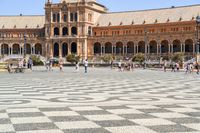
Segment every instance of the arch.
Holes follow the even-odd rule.
[[[35,54],[41,55],[42,53],[42,45],[39,43],[38,42],[35,46]]]
[[[12,53],[15,54],[20,54],[20,45],[18,44],[13,44],[12,49]]]
[[[54,36],[58,36],[59,34],[59,29],[60,28],[56,27],[54,29]]]
[[[162,42],[161,40],[161,53],[168,53],[169,51],[169,42],[167,40],[163,40]]]
[[[9,48],[8,44],[2,44],[1,47],[1,54],[4,55],[8,55],[9,53]]]
[[[76,27],[72,27],[71,30],[71,34],[73,35],[77,35],[77,28]]]
[[[62,32],[63,36],[68,35],[68,28],[67,27],[63,27]]]
[[[116,54],[122,54],[123,52],[123,43],[121,42],[117,42],[116,45]]]
[[[153,41],[150,41],[149,46],[150,47],[149,50],[150,50],[149,53],[157,53],[157,43],[154,39]]]
[[[181,41],[179,40],[174,40],[173,43],[173,51],[174,53],[179,52],[181,52]]]
[[[59,45],[60,44],[56,43],[54,45],[54,52],[53,56],[55,57],[59,57]]]
[[[67,43],[63,43],[62,46],[62,57],[66,57],[68,54],[68,44]]]
[[[71,53],[77,54],[77,43],[73,42],[71,45]]]
[[[185,42],[185,52],[190,53],[188,52],[193,52],[193,40],[191,39],[187,39]]]
[[[138,53],[145,53],[145,42],[144,41],[140,41],[138,44]]]
[[[105,44],[105,53],[107,54],[111,54],[112,52],[112,43],[108,42],[106,43]]]
[[[130,53],[134,53],[134,43],[132,42],[128,42],[127,45],[127,53],[132,54]]]
[[[101,52],[101,44],[99,42],[95,42],[97,43],[94,43],[94,54],[100,54]]]
[[[31,54],[31,45],[30,44],[26,44],[26,54]]]

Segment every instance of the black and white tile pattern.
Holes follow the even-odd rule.
[[[56,70],[53,72],[45,72],[39,69],[33,72],[28,72],[24,74],[14,74],[0,73],[0,133],[200,133],[200,77],[194,74],[186,75],[183,73],[167,73],[155,71],[141,70],[136,70],[132,72],[118,72],[107,69],[89,69],[89,74],[84,74],[82,70],[76,73],[72,68],[65,68],[64,73],[61,73]]]

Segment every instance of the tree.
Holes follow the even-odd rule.
[[[145,61],[145,57],[144,54],[140,53],[139,53],[135,55],[134,55],[132,59],[133,62],[137,62],[141,63]]]
[[[172,56],[172,61],[177,62],[183,62],[184,56],[184,54],[180,52],[176,53],[175,52]]]
[[[70,54],[72,55],[69,55],[66,57],[68,62],[72,63],[72,64],[76,62],[79,62],[80,58],[80,57],[74,54]]]
[[[104,55],[101,59],[106,63],[109,63],[112,59],[113,61],[113,59],[112,55]]]

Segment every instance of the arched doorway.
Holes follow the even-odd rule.
[[[112,44],[110,42],[106,42],[108,43],[105,43],[105,53],[108,54],[112,54]]]
[[[116,45],[116,54],[123,54],[123,43],[121,42],[117,42]]]
[[[174,40],[173,43],[173,51],[174,53],[179,52],[181,52],[181,44],[180,40]]]
[[[150,50],[149,53],[155,53],[153,54],[157,53],[157,42],[155,41],[150,41],[149,46],[150,47],[149,50]]]
[[[145,53],[145,42],[144,41],[140,41],[138,44],[138,53]]]
[[[192,53],[193,51],[193,40],[191,39],[187,39],[185,42],[185,52],[188,53]]]
[[[71,30],[72,37],[73,35],[77,35],[77,28],[76,27],[72,27]]]
[[[54,29],[54,36],[58,36],[59,34],[59,29],[60,28],[56,27]]]
[[[101,44],[98,42],[97,41],[94,45],[94,54],[101,54]]]
[[[54,57],[59,57],[59,45],[60,44],[56,43],[54,45],[54,55],[53,53]]]
[[[31,45],[30,44],[26,44],[26,54],[31,54]]]
[[[41,55],[42,53],[42,45],[38,43],[38,44],[35,45],[35,54]]]
[[[62,31],[63,35],[64,36],[68,35],[68,28],[67,27],[63,27]]]
[[[127,53],[129,54],[133,54],[134,52],[134,43],[132,42],[128,42],[127,45]]]
[[[68,44],[67,43],[63,43],[62,46],[62,57],[66,57],[68,54]]]
[[[9,53],[9,48],[8,44],[2,44],[1,47],[1,54],[4,55],[8,55]]]
[[[163,40],[161,43],[161,53],[168,53],[169,52],[169,48],[168,41],[167,40]]]
[[[71,53],[76,54],[77,54],[77,45],[74,41],[71,45]]]
[[[12,51],[13,49],[12,53],[15,54],[20,54],[20,45],[18,44],[14,44],[12,47]]]

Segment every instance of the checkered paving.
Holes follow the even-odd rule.
[[[82,70],[74,73],[72,68],[66,68],[64,74],[57,71],[47,73],[39,70],[31,73],[9,75],[2,73],[0,79],[0,133],[142,133],[200,133],[200,92],[199,87],[200,83],[199,76],[192,74],[186,75],[183,73],[167,73],[145,70],[141,70],[130,72],[121,72],[111,71],[107,69],[91,69],[88,74],[84,74]]]

